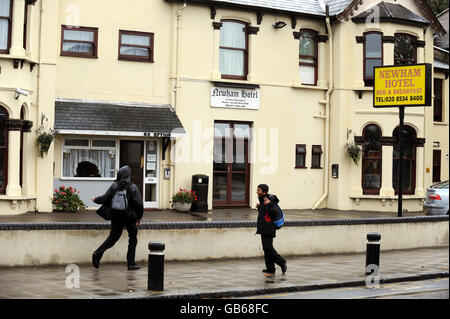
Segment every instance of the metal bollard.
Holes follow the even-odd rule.
[[[148,290],[160,291],[164,290],[164,256],[165,244],[157,242],[149,242],[149,248],[150,252],[148,256]]]
[[[377,270],[379,269],[380,251],[380,243],[381,235],[377,233],[371,233],[367,234],[367,241],[368,239],[366,254],[366,267],[365,272],[366,276],[371,274],[371,271],[367,269],[373,268],[367,266],[371,265],[375,265]],[[378,275],[379,271],[373,275]]]

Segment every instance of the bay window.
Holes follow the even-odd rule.
[[[363,137],[364,139],[362,157],[362,182],[363,194],[372,194],[379,195],[381,186],[382,164],[382,146],[381,141],[382,133],[380,127],[374,124],[368,124],[363,131]]]
[[[397,33],[399,34],[395,34],[394,57],[394,65],[400,65],[415,64],[417,60],[417,38],[411,35],[407,34]]]
[[[11,38],[12,16],[12,8],[13,4],[12,0],[0,0],[0,53],[8,54],[9,53]]]
[[[404,163],[403,170],[403,194],[411,195],[415,193],[416,179],[416,141],[417,135],[415,130],[411,126],[405,125],[403,131],[402,137],[404,153],[403,162]],[[395,194],[398,195],[399,177],[399,172],[398,168],[399,160],[399,152],[398,143],[396,142],[394,145],[393,160],[393,186],[395,190]],[[398,127],[393,131],[393,136],[396,141],[400,138],[399,127]]]
[[[7,166],[8,156],[8,133],[6,125],[8,117],[8,112],[4,108],[0,106],[0,194],[5,194],[6,190],[7,182],[7,170],[8,164]]]
[[[104,178],[111,179],[115,177],[117,152],[115,140],[97,139],[64,139],[62,178]]]
[[[374,67],[381,66],[383,65],[383,55],[382,34],[377,32],[369,32],[364,34],[364,81],[366,86],[373,86],[374,78]]]

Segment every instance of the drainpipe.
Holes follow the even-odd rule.
[[[174,47],[175,75],[174,73],[175,80],[175,84],[173,88],[171,101],[173,110],[176,111],[177,107],[178,98],[179,78],[180,48],[180,31],[182,28],[182,15],[183,11],[187,6],[186,0],[177,12],[176,33],[175,48]],[[169,201],[175,192],[175,159],[171,156],[175,157],[175,151],[171,151],[175,147],[176,141],[173,141],[171,145],[171,150],[170,161],[171,175],[169,189]],[[172,78],[173,81],[173,75]]]
[[[326,23],[327,29],[329,36],[329,64],[328,62],[329,69],[329,80],[328,89],[326,93],[325,114],[325,136],[324,147],[325,151],[324,178],[323,182],[324,184],[324,192],[320,199],[313,205],[312,209],[316,209],[328,196],[329,188],[329,183],[328,179],[329,171],[329,154],[330,148],[329,144],[330,126],[330,121],[329,117],[330,111],[330,97],[334,89],[333,74],[333,35],[330,22],[329,11],[329,7],[330,6],[326,5]]]
[[[41,69],[41,62],[42,64],[41,58],[43,41],[42,40],[42,27],[43,15],[44,5],[41,0],[40,5],[39,12],[39,28],[38,32],[39,36],[38,61],[37,79],[36,90],[37,94],[36,99],[36,124],[39,125],[40,121],[40,95],[41,95],[40,91]],[[35,204],[35,212],[39,211],[37,196],[37,184],[38,178],[37,174],[38,168],[37,170],[38,165],[37,163],[39,159],[36,156],[35,163],[35,171],[34,169],[35,177],[35,189],[34,191],[36,195]],[[31,108],[30,111],[31,114]]]

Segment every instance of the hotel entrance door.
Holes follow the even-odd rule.
[[[250,170],[249,157],[250,123],[238,122],[228,122],[216,121],[215,126],[213,179],[213,208],[249,207],[249,186]]]

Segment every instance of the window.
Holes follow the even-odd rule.
[[[363,131],[363,136],[364,140],[363,144],[362,165],[362,182],[363,194],[374,194],[379,195],[381,186],[382,164],[382,150],[381,139],[382,133],[380,127],[374,124],[370,124],[365,127]]]
[[[296,147],[296,164],[295,168],[306,168],[306,145],[302,144],[297,144]]]
[[[62,26],[61,56],[87,57],[97,58],[98,36],[98,28],[77,27],[67,26]]]
[[[395,34],[394,57],[394,64],[396,65],[415,64],[417,60],[417,48],[416,44],[417,38],[411,35],[405,34]]]
[[[404,164],[403,169],[404,174],[403,179],[403,194],[411,195],[415,193],[416,162],[416,132],[412,127],[408,126],[404,126],[403,133]],[[397,141],[394,145],[393,160],[393,186],[395,190],[395,194],[398,195],[399,170],[398,172],[399,154],[398,144]],[[399,129],[398,127],[394,130],[393,135],[394,139],[398,141],[399,133]]]
[[[433,174],[432,178],[432,182],[440,182],[441,180],[441,150],[433,150],[433,169],[432,174]]]
[[[8,54],[9,52],[11,37],[12,15],[12,0],[0,0],[0,53],[4,53]]]
[[[115,178],[116,160],[116,140],[88,139],[64,139],[63,158],[63,178]]]
[[[0,106],[0,194],[5,194],[7,183],[7,171],[8,149],[8,134],[6,126],[6,122],[8,118],[8,114],[6,110]]]
[[[373,86],[374,67],[381,66],[383,65],[383,55],[382,34],[375,32],[372,32],[364,34],[364,81],[366,86]]]
[[[219,68],[223,78],[228,79],[240,79],[244,80],[247,78],[248,68],[248,41],[247,24],[242,22],[229,20],[223,20],[220,35]]]
[[[299,65],[299,74],[302,84],[311,85],[317,85],[317,76],[318,72],[317,68],[318,64],[318,57],[317,32],[312,30],[301,30],[300,33]]]
[[[443,93],[442,90],[442,86],[443,80],[439,79],[434,79],[434,121],[437,122],[442,122],[443,120],[442,107],[442,102],[443,98],[442,97]]]
[[[122,60],[140,61],[153,62],[153,42],[154,37],[153,33],[137,32],[131,31],[127,31],[119,30],[119,59]]]
[[[313,145],[312,148],[312,157],[311,168],[321,168],[321,159],[322,149],[320,145]]]

